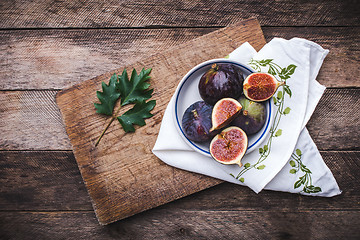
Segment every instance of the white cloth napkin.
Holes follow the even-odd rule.
[[[286,88],[280,87],[274,97],[274,108],[277,113],[273,122],[272,131],[258,148],[243,157],[243,168],[236,165],[224,165],[193,150],[180,136],[174,124],[173,117],[173,97],[170,101],[165,112],[157,140],[153,149],[153,153],[164,162],[174,167],[206,175],[236,184],[248,186],[257,193],[264,189],[297,193],[306,195],[331,197],[340,194],[341,192],[331,172],[324,162],[317,148],[305,127],[324,91],[325,87],[320,84],[315,80],[324,59],[329,51],[315,43],[304,39],[296,38],[289,40],[275,38],[257,52],[249,43],[245,43],[228,55],[228,58],[235,60],[251,67],[256,71],[273,73],[280,80],[286,79]]]

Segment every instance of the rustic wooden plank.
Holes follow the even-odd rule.
[[[155,0],[119,1],[67,1],[16,1],[2,0],[0,7],[0,28],[96,28],[119,27],[143,27],[164,25],[169,26],[223,26],[252,17],[258,17],[261,25],[282,26],[348,26],[359,25],[360,20],[359,15],[359,2],[351,0],[341,1],[336,0],[318,1],[308,1],[274,0],[270,1],[254,0],[245,2],[241,1],[213,0],[209,1],[159,1]]]
[[[89,198],[84,185],[74,157],[71,151],[43,151],[39,152],[31,151],[12,152],[0,151],[0,158],[1,177],[0,196],[0,209],[5,210],[25,210],[32,209],[51,210],[92,209]]]
[[[79,211],[92,211],[92,207],[73,155],[71,151],[0,151],[0,211],[62,211],[66,210]],[[228,183],[223,183],[219,185],[173,202],[159,207],[165,210],[216,210],[261,211],[272,210],[293,211],[297,209],[304,211],[319,210],[359,210],[359,202],[360,188],[357,180],[360,176],[359,165],[360,151],[326,151],[321,154],[337,181],[343,193],[339,196],[332,198],[315,198],[294,194],[269,191],[263,191],[258,195],[248,188]]]
[[[118,124],[112,124],[99,145],[95,148],[94,144],[107,123],[106,118],[95,113],[93,103],[97,100],[92,93],[99,89],[99,85],[102,81],[106,81],[114,73],[109,72],[57,93],[56,101],[61,111],[79,168],[90,195],[98,219],[101,224],[108,224],[115,221],[204,189],[220,183],[214,179],[178,170],[170,167],[162,162],[152,154],[151,149],[155,143],[164,111],[180,79],[194,66],[209,58],[214,58],[225,52],[230,52],[243,42],[248,41],[253,45],[255,49],[260,49],[265,43],[260,26],[255,19],[250,19],[192,40],[163,52],[127,66],[128,69],[152,68],[151,77],[151,82],[157,104],[153,112],[154,116],[147,120],[147,125],[137,129],[135,133],[125,134]],[[115,72],[121,73],[123,69],[117,69]],[[141,195],[142,200],[138,200]]]
[[[191,210],[207,210],[211,209],[222,210],[237,210],[242,211],[255,210],[264,211],[269,210],[274,211],[278,210],[285,211],[293,211],[297,210],[301,211],[326,210],[360,210],[358,201],[360,193],[360,189],[356,180],[359,176],[360,164],[359,166],[360,151],[320,151],[324,161],[333,174],[341,190],[343,191],[341,195],[332,198],[306,197],[301,195],[264,190],[258,194],[253,193],[249,188],[237,187],[230,183],[224,183],[201,192],[163,206],[160,208],[178,209],[176,208]]]
[[[0,89],[60,89],[83,81],[113,70],[130,62],[137,62],[151,54],[160,52],[168,47],[172,47],[215,30],[216,29],[169,29],[165,30],[151,29],[123,29],[121,30],[42,30],[8,31],[0,31],[0,70]]]
[[[214,211],[210,210],[204,211],[193,211],[173,210],[169,209],[149,211],[117,222],[107,226],[99,226],[93,213],[89,212],[0,212],[0,238],[5,239],[19,239],[24,240],[37,238],[48,239],[167,239],[274,239],[359,239],[360,231],[358,227],[360,223],[359,211],[298,211],[294,210],[286,211]]]
[[[173,47],[200,36],[217,30],[217,28],[179,28],[173,29],[108,29],[78,30],[44,30],[0,31],[0,90],[49,89],[60,89],[81,82],[117,68],[129,62],[139,61],[154,53],[158,53],[169,47]],[[360,76],[360,49],[357,43],[360,42],[360,27],[349,28],[343,27],[324,28],[320,27],[309,28],[305,27],[262,27],[268,42],[274,37],[281,37],[289,39],[293,37],[300,37],[315,41],[330,51],[321,69],[318,80],[327,87],[360,87],[360,80],[355,76]]]
[[[72,148],[68,137],[65,131],[54,97],[58,91],[52,90],[39,91],[0,91],[0,104],[0,130],[2,133],[2,138],[0,138],[0,150],[71,150]],[[360,89],[327,89],[315,111],[307,126],[311,135],[320,150],[359,150],[358,137],[358,126],[360,125],[359,112],[359,101]]]
[[[2,91],[0,94],[0,100],[2,103],[0,106],[0,130],[2,134],[0,142],[1,149],[13,150],[20,149],[32,149],[45,150],[58,149],[71,150],[72,148],[70,142],[63,125],[60,112],[55,102],[55,94],[59,91]]]
[[[308,124],[308,128],[311,136],[314,138],[316,143],[320,146],[320,149],[355,149],[360,150],[359,139],[360,113],[359,106],[360,102],[359,93],[360,89],[328,89],[321,99],[317,108],[311,118]],[[321,144],[317,143],[318,139],[321,139]],[[346,112],[350,109],[350,112]]]

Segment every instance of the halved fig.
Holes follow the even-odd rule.
[[[271,98],[275,93],[279,86],[286,84],[284,83],[286,82],[281,82],[276,79],[273,75],[266,73],[252,73],[244,80],[243,87],[243,92],[246,97],[251,100],[257,102],[265,101]]]
[[[223,128],[224,127],[232,121],[239,113],[242,107],[240,103],[236,100],[232,98],[223,98],[218,101],[214,106],[212,113],[212,128],[209,130],[212,131]]]
[[[225,129],[220,133],[215,136],[212,140],[210,144],[210,153],[213,158],[217,161],[223,164],[238,164],[241,168],[242,164],[241,161],[246,152],[248,145],[248,138],[246,134],[242,129],[238,127],[233,126]]]

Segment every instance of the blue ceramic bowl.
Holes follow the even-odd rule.
[[[198,65],[189,71],[183,78],[180,82],[176,90],[175,95],[175,99],[173,109],[173,118],[177,129],[179,133],[182,137],[186,143],[187,143],[196,151],[206,156],[211,157],[209,150],[210,141],[200,143],[194,142],[188,139],[185,135],[181,125],[182,121],[182,117],[186,109],[192,104],[197,101],[202,100],[199,93],[198,88],[198,84],[202,75],[211,68],[212,64],[217,63],[230,63],[238,66],[244,73],[244,79],[250,74],[254,72],[251,68],[233,60],[225,59],[214,59],[202,63]],[[246,154],[250,153],[252,151],[258,147],[264,140],[269,132],[272,123],[273,117],[273,107],[272,100],[269,100],[266,104],[267,111],[267,115],[265,124],[261,130],[257,133],[248,137],[248,148]]]

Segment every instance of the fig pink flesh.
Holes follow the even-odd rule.
[[[212,116],[212,126],[213,124],[211,131],[218,129],[220,129],[225,126],[235,118],[239,113],[242,107],[240,103],[234,99],[230,98],[223,98],[216,103],[213,109]]]
[[[214,141],[212,143],[210,151],[215,159],[221,162],[230,162],[235,161],[242,157],[244,152],[246,151],[247,145],[247,141],[246,136],[240,131],[236,129],[232,129],[229,131],[225,131],[217,136],[218,138]]]
[[[247,86],[248,84],[249,88],[247,88],[248,96],[251,96],[252,99],[257,100],[266,99],[276,91],[277,85],[273,78],[270,76],[266,74],[255,74],[249,78],[248,81]]]
[[[216,120],[219,126],[225,122],[231,117],[236,114],[239,110],[239,106],[234,103],[235,102],[229,101],[222,101],[218,106],[218,108],[222,111],[217,111],[215,115]]]

